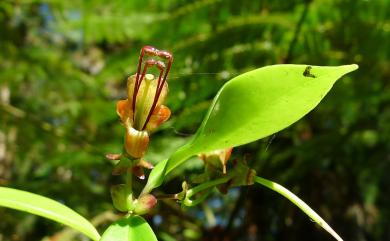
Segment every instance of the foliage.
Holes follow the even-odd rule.
[[[142,217],[138,216],[132,216],[130,217],[126,217],[116,222],[107,229],[103,235],[101,241],[127,241],[131,240],[152,241],[158,241],[153,231],[148,224]]]
[[[285,184],[324,215],[345,239],[372,239],[385,240],[389,235],[389,196],[379,194],[388,192],[388,179],[390,134],[389,86],[386,81],[389,77],[389,22],[387,14],[390,2],[386,0],[370,1],[261,1],[203,0],[192,3],[184,1],[85,1],[81,2],[28,0],[16,1],[0,1],[0,98],[0,182],[5,185],[27,190],[58,199],[90,218],[112,208],[108,190],[115,181],[110,175],[111,165],[103,159],[105,153],[121,148],[122,130],[114,111],[114,101],[124,96],[124,77],[135,72],[138,50],[146,43],[171,50],[176,56],[171,76],[168,103],[172,110],[174,118],[155,134],[148,160],[153,161],[164,160],[185,141],[187,133],[194,133],[218,89],[230,78],[251,69],[277,63],[307,63],[321,65],[336,65],[355,62],[360,66],[359,72],[343,79],[321,106],[303,120],[267,140],[257,142],[234,151],[233,157],[245,155],[249,165],[264,176]],[[220,204],[221,198],[213,195],[208,202],[213,207],[213,213],[204,205],[184,215],[176,212],[177,207],[167,202],[160,205],[158,217],[153,218],[152,226],[162,240],[177,239],[201,239],[192,230],[198,231],[206,240],[226,236],[233,239],[255,237],[263,239],[303,239],[328,240],[328,236],[313,230],[306,218],[287,202],[270,193],[245,188],[224,197],[224,205]],[[60,227],[40,219],[1,209],[0,239],[39,240],[45,235],[59,231]],[[194,159],[170,175],[171,180],[164,187],[164,193],[178,192],[176,182],[202,168],[200,162]],[[108,226],[106,220],[101,222],[100,231]]]
[[[233,147],[248,143],[272,134],[294,123],[314,108],[330,89],[338,78],[358,68],[355,64],[336,67],[328,67],[297,65],[278,65],[261,68],[238,76],[224,85],[214,99],[210,108],[201,125],[193,138],[175,152],[166,160],[160,161],[148,177],[146,185],[138,197],[133,190],[133,174],[144,180],[143,168],[150,168],[151,164],[144,160],[144,155],[148,146],[151,131],[170,117],[170,109],[162,104],[163,100],[159,98],[160,89],[167,89],[165,65],[150,59],[145,62],[141,75],[141,67],[145,50],[156,57],[161,54],[168,59],[168,72],[172,62],[172,54],[158,50],[150,46],[144,46],[141,51],[137,74],[128,79],[127,89],[128,95],[126,99],[117,102],[117,112],[125,128],[124,151],[119,154],[106,154],[107,159],[116,162],[112,175],[125,174],[127,183],[111,186],[111,194],[114,208],[127,216],[125,218],[109,226],[101,240],[156,240],[155,234],[145,220],[137,216],[150,213],[158,201],[150,192],[155,188],[160,186],[169,172],[195,154],[199,154],[205,165],[205,174],[209,179],[191,189],[184,183],[182,192],[172,195],[172,199],[178,200],[182,205],[191,207],[202,203],[215,186],[224,185],[225,190],[233,186],[244,186],[258,183],[281,194],[295,204],[312,219],[339,241],[343,240],[322,218],[303,201],[283,186],[257,176],[255,171],[241,161],[228,171],[226,166]],[[48,218],[78,230],[93,240],[100,240],[100,236],[92,224],[71,209],[55,201],[42,196],[11,188],[0,188],[0,206],[16,209]],[[158,80],[152,75],[145,75],[149,64],[159,66],[160,74]],[[192,196],[203,191],[207,192],[195,201],[191,200]]]
[[[38,195],[23,191],[4,187],[0,187],[0,206],[11,208],[27,212],[44,217],[45,217],[69,226],[83,233],[92,239],[96,241],[100,239],[100,236],[96,230],[89,222],[69,208],[59,203],[47,198]]]

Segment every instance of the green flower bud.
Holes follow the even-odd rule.
[[[116,185],[112,187],[111,188],[111,195],[113,202],[114,207],[118,210],[122,212],[129,212],[134,210],[134,203],[132,194],[129,188],[124,184],[119,184],[121,185]]]
[[[153,209],[157,202],[157,200],[153,195],[149,194],[143,194],[145,195],[141,195],[138,199],[134,201],[134,207],[135,205],[134,213],[140,215],[141,215],[145,214],[149,212]]]

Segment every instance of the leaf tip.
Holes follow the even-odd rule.
[[[338,77],[341,77],[343,75],[345,75],[358,69],[360,67],[356,64],[352,64],[348,65],[343,65],[338,67],[339,69],[339,74],[341,74],[341,76]]]
[[[358,69],[360,67],[356,64],[352,64],[348,65],[344,65],[343,68],[344,66],[347,73],[352,72]]]
[[[360,67],[356,64],[351,64],[350,67],[351,67],[351,71],[353,71],[359,68]]]

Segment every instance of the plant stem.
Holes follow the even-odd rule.
[[[127,194],[131,195],[132,193],[133,174],[131,169],[133,165],[134,161],[131,161],[132,165],[128,169],[126,172],[126,183],[127,189],[129,193]]]
[[[288,199],[294,204],[297,206],[306,214],[329,233],[337,240],[339,241],[343,241],[343,240],[325,221],[313,210],[303,201],[301,199],[284,187],[276,183],[266,179],[256,176],[254,179],[255,182],[267,187],[268,188],[280,194]]]
[[[198,204],[204,200],[210,193],[211,192],[207,192],[206,194],[199,198],[195,200],[190,200],[191,197],[199,192],[200,192],[206,189],[217,186],[217,185],[225,183],[230,180],[231,176],[227,176],[207,182],[197,186],[193,188],[188,190],[186,193],[185,199],[183,200],[183,204],[186,206],[194,206]]]
[[[293,39],[291,40],[287,54],[287,55],[285,58],[284,63],[289,63],[293,57],[293,54],[295,46],[298,40],[299,35],[301,31],[302,27],[308,13],[309,6],[311,2],[311,0],[305,1],[304,8],[296,26],[294,33]]]

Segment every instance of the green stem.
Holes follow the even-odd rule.
[[[128,193],[128,195],[132,195],[132,190],[133,176],[132,167],[136,161],[137,160],[130,160],[131,164],[128,168],[126,172],[126,177],[124,178],[126,178],[125,182],[127,187]]]
[[[183,204],[188,207],[191,207],[196,206],[201,203],[211,194],[212,190],[213,189],[209,189],[206,193],[203,194],[198,198],[194,200],[190,200],[190,199],[186,197],[183,201]]]
[[[343,240],[325,221],[313,210],[303,201],[301,199],[284,187],[276,183],[266,179],[256,176],[254,179],[255,182],[260,184],[280,194],[288,199],[294,204],[297,206],[306,214],[329,233],[337,240],[339,241],[343,241]]]
[[[131,193],[132,189],[132,171],[130,170],[128,170],[126,176],[126,184],[130,191]]]
[[[225,183],[230,180],[231,177],[230,176],[226,176],[224,177],[207,182],[197,186],[193,188],[188,190],[186,193],[185,199],[183,200],[183,204],[186,206],[195,206],[203,201],[210,193],[211,192],[207,192],[206,194],[199,198],[195,200],[191,200],[190,198],[196,194],[206,189],[208,189],[224,183]]]

